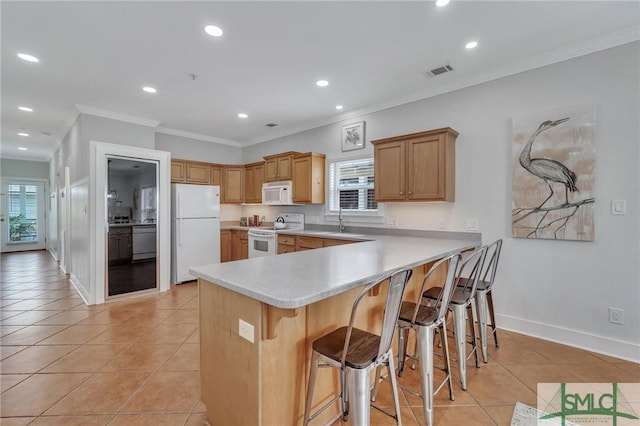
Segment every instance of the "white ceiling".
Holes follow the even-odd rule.
[[[108,112],[155,121],[163,132],[188,132],[206,140],[245,146],[390,106],[405,103],[640,39],[640,1],[508,1],[452,1],[447,7],[437,8],[434,1],[401,1],[169,2],[163,1],[117,2],[1,1],[1,156],[7,158],[48,160],[65,134],[78,106],[98,114]],[[452,63],[456,71],[436,78],[425,77],[424,71],[447,63]],[[224,30],[224,36],[213,39],[202,31],[206,24],[216,24]],[[18,51],[33,54],[41,60],[36,65],[17,58]],[[476,50],[466,51],[464,44],[473,38],[480,43]],[[315,81],[322,78],[331,81],[327,88],[316,87]],[[159,90],[151,96],[140,89],[147,84]],[[19,104],[34,108],[32,114],[18,111]],[[247,120],[236,117],[239,112],[250,114]],[[280,124],[275,129],[264,126],[271,122]],[[27,137],[16,136],[21,130],[31,134]],[[335,111],[336,104],[345,105],[342,112]],[[28,147],[28,151],[17,151],[18,146]]]

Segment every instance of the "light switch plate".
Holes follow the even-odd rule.
[[[625,215],[626,213],[626,201],[624,200],[612,200],[611,203],[611,215]]]
[[[239,335],[246,340],[252,343],[254,343],[254,326],[246,322],[241,319],[239,319]]]

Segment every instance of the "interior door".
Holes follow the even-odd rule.
[[[45,199],[45,186],[43,181],[33,181],[13,179],[6,179],[1,182],[1,191],[0,222],[1,252],[7,252],[45,249],[46,242]]]

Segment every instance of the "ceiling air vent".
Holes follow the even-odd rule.
[[[278,126],[278,124],[276,123],[269,123],[265,125],[268,127],[273,127],[271,128]]]
[[[450,64],[445,64],[445,65],[426,71],[425,72],[426,75],[430,77],[435,77],[442,74],[450,72],[454,70],[453,66]]]

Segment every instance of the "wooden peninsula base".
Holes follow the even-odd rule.
[[[353,302],[360,289],[356,288],[320,301],[295,309],[280,309],[238,293],[201,278],[199,282],[200,331],[200,370],[202,387],[201,398],[207,407],[208,419],[211,425],[250,425],[281,426],[302,424],[312,341],[348,322]],[[376,332],[379,328],[386,297],[386,285],[379,294],[366,299],[367,305],[362,307],[355,327]],[[332,369],[323,369],[318,375],[315,391],[314,404],[318,408],[337,394],[339,387],[338,374]],[[425,266],[416,267],[407,289],[406,297],[414,298],[424,276]],[[240,319],[253,327],[253,343],[239,335]],[[314,423],[322,424],[339,414],[338,404],[321,415]]]

